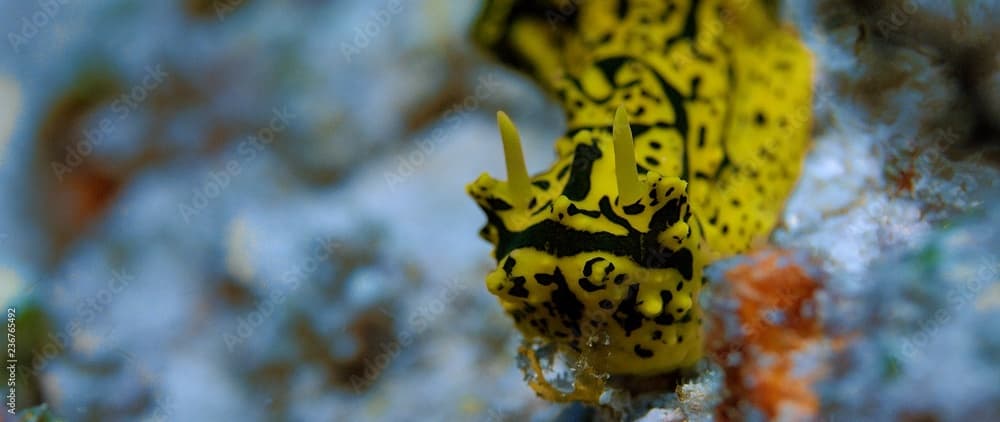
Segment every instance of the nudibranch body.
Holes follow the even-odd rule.
[[[540,338],[557,344],[561,350],[584,358],[592,369],[611,374],[653,374],[691,366],[702,356],[701,315],[698,299],[704,266],[722,256],[744,251],[770,233],[798,176],[811,129],[811,57],[793,33],[780,25],[765,1],[656,1],[622,0],[561,1],[491,0],[476,26],[476,39],[511,65],[529,74],[564,106],[568,129],[556,142],[556,160],[547,170],[530,177],[525,169],[516,128],[501,112],[498,117],[507,162],[508,182],[498,181],[484,174],[467,188],[489,220],[479,234],[494,245],[497,269],[487,276],[486,284],[526,338]]]

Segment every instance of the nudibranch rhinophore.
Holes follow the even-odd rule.
[[[795,184],[810,140],[812,58],[793,31],[780,23],[773,3],[761,0],[671,1],[612,0],[490,0],[474,29],[476,40],[508,64],[528,74],[563,106],[568,128],[555,142],[556,160],[548,169],[531,177],[525,167],[517,128],[503,112],[497,116],[507,167],[506,183],[483,174],[467,188],[488,218],[480,235],[494,245],[497,268],[485,278],[487,285],[527,339],[540,339],[557,345],[560,350],[586,360],[590,368],[613,375],[649,375],[691,366],[702,357],[701,311],[698,300],[704,266],[716,259],[743,251],[766,238],[778,221],[785,200]]]

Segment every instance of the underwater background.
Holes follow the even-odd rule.
[[[565,123],[563,111],[526,77],[503,66],[472,45],[468,31],[482,5],[478,1],[224,0],[123,1],[3,0],[0,5],[0,301],[16,315],[16,406],[66,421],[201,420],[771,420],[1000,420],[1000,196],[995,185],[1000,148],[1000,4],[990,1],[787,1],[780,10],[815,56],[814,143],[771,246],[712,266],[713,284],[702,293],[714,356],[696,380],[639,397],[612,391],[601,407],[551,403],[535,396],[518,365],[519,334],[482,281],[494,265],[489,244],[477,236],[486,219],[464,190],[480,173],[505,174],[494,113],[503,109],[518,123],[530,172],[547,167]],[[739,306],[759,311],[760,320],[747,322]],[[792,319],[786,306],[808,304]],[[791,362],[780,372],[770,362]]]

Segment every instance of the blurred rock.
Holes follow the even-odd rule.
[[[866,276],[873,281],[858,288],[835,278],[831,283],[832,299],[827,305],[824,321],[835,332],[850,336],[853,340],[835,355],[830,375],[820,383],[824,413],[832,418],[892,420],[908,419],[957,420],[992,420],[1000,418],[1000,349],[996,340],[1000,309],[981,299],[1000,285],[1000,257],[996,253],[1000,244],[1000,213],[995,198],[983,213],[964,218],[905,252],[880,259]]]

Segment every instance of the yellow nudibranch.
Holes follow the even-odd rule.
[[[480,235],[494,245],[497,269],[487,276],[486,284],[526,338],[549,341],[568,354],[581,357],[595,371],[618,375],[651,375],[691,366],[702,357],[701,310],[698,304],[703,268],[715,259],[744,251],[766,238],[777,223],[785,200],[796,182],[810,138],[812,58],[792,30],[780,24],[772,2],[760,0],[587,0],[489,0],[473,31],[477,41],[508,64],[528,74],[563,105],[568,126],[565,135],[556,140],[556,160],[545,172],[528,176],[516,130],[504,113],[497,114],[507,165],[507,183],[484,174],[467,188],[489,220]]]

